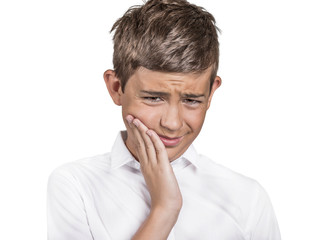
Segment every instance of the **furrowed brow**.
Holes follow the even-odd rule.
[[[153,91],[149,91],[141,90],[141,93],[147,94],[153,96],[165,97],[170,95],[169,93],[165,92]]]
[[[205,95],[203,94],[195,94],[189,93],[187,94],[183,94],[181,95],[185,98],[196,98],[205,97]]]

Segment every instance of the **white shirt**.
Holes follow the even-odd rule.
[[[51,174],[48,184],[48,240],[55,240],[124,240],[129,239],[133,236],[149,214],[151,199],[138,162],[133,157],[126,147],[122,138],[119,134],[110,153],[80,160],[59,167]],[[215,163],[211,160],[204,156],[198,155],[193,146],[190,146],[182,156],[171,163],[183,197],[183,205],[177,221],[170,234],[168,239],[183,240],[189,239],[200,240],[280,240],[279,228],[269,199],[262,187],[256,181],[243,176]]]

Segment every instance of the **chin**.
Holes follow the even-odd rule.
[[[185,151],[174,151],[176,152],[172,151],[175,149],[167,149],[169,148],[166,149],[168,154],[168,158],[170,162],[175,160],[181,156]]]

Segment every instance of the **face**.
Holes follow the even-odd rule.
[[[128,125],[125,119],[129,114],[139,119],[150,129],[154,130],[160,137],[166,148],[170,162],[173,161],[184,153],[198,135],[203,125],[206,113],[209,107],[212,96],[214,92],[221,84],[221,80],[218,76],[214,82],[210,93],[210,84],[211,68],[201,73],[171,73],[152,71],[145,68],[141,67],[131,76],[126,85],[124,94],[119,87],[119,100],[122,107],[122,112],[126,127]],[[129,127],[127,127],[128,135],[126,142],[128,149],[135,155],[133,134],[129,132]]]

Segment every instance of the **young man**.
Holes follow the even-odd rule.
[[[104,74],[105,82],[114,103],[122,107],[122,116],[127,129],[119,134],[110,153],[81,160],[63,166],[55,170],[50,178],[48,188],[48,235],[50,240],[89,239],[101,240],[112,239],[160,239],[271,240],[279,240],[280,236],[273,210],[267,195],[258,183],[216,164],[206,157],[197,154],[192,144],[201,129],[214,92],[221,84],[221,78],[217,76],[219,53],[217,30],[213,16],[202,8],[193,5],[184,0],[150,0],[142,6],[132,8],[114,24],[114,70],[107,70]]]

